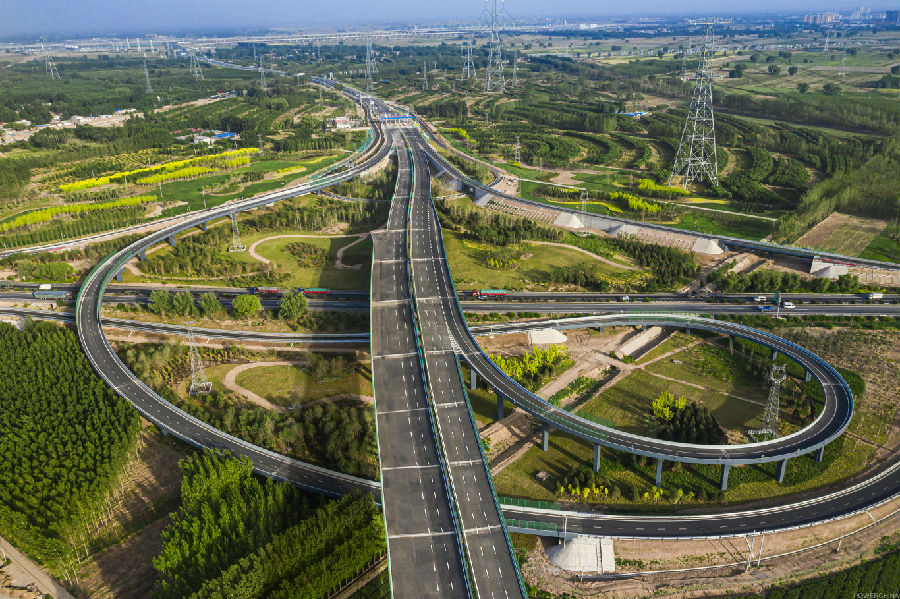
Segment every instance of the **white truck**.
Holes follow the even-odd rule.
[[[867,299],[870,300],[879,300],[883,299],[883,293],[881,292],[872,292],[867,295]]]
[[[52,289],[52,285],[48,283],[44,283],[39,285],[38,289],[42,291],[48,291]]]

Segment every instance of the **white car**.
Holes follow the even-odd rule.
[[[782,302],[782,307],[786,309],[793,309],[795,308],[795,304],[793,302],[787,301]]]
[[[760,296],[756,296],[754,301],[757,302],[766,302],[767,300],[766,296],[764,295],[758,295]]]

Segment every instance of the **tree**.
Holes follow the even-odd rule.
[[[166,314],[172,307],[172,297],[169,291],[161,289],[152,291],[150,297],[148,307],[150,311],[160,315]]]
[[[258,296],[249,294],[236,297],[233,301],[233,308],[236,315],[243,317],[249,317],[259,312],[262,308],[261,303]]]
[[[213,316],[221,313],[225,309],[214,293],[209,292],[202,295],[200,299],[199,306],[202,315],[206,317]]]
[[[762,54],[758,53],[755,53],[750,56],[750,61],[756,63],[758,63],[762,58]]]
[[[194,310],[194,299],[191,293],[187,291],[183,291],[176,293],[173,299],[173,307],[176,314],[180,316],[190,316]]]
[[[824,85],[822,89],[823,94],[830,96],[836,96],[841,92],[841,88],[837,84],[829,82]]]
[[[797,84],[797,88],[799,93],[806,93],[809,89],[809,83],[803,82]]]
[[[279,317],[283,319],[296,321],[305,316],[308,310],[308,303],[306,297],[301,293],[293,291],[282,296],[279,305]]]
[[[798,67],[794,66],[792,66],[788,68],[788,73],[790,76],[794,76],[799,71]]]
[[[771,63],[768,67],[768,73],[772,75],[776,75],[780,74],[780,68],[776,65]]]

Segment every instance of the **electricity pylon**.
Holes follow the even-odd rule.
[[[242,244],[241,239],[239,226],[236,217],[236,213],[232,213],[231,217],[232,221],[232,243],[228,250],[230,252],[241,252],[246,250],[246,246]]]
[[[477,78],[477,76],[472,57],[472,42],[464,41],[463,44],[463,56],[464,60],[463,71],[463,79]]]
[[[516,138],[514,150],[514,161],[517,165],[521,163],[520,156],[520,136],[516,134]]]
[[[145,76],[146,88],[146,93],[152,93],[152,88],[149,76],[146,59],[146,55],[145,53],[143,63],[143,71]]]
[[[262,92],[267,90],[267,84],[264,65],[264,55],[259,55],[259,62],[260,80]]]
[[[423,62],[423,83],[422,88],[424,91],[428,91],[429,89],[427,74],[427,62]]]
[[[48,54],[46,55],[45,70],[45,74],[52,79],[61,79],[61,78],[51,56]]]
[[[514,57],[512,61],[513,66],[512,69],[512,78],[511,85],[516,86],[518,83],[517,72],[518,50],[516,50]]]
[[[682,175],[682,187],[697,179],[704,178],[714,186],[718,186],[718,171],[715,138],[712,92],[712,71],[708,60],[714,51],[713,44],[713,26],[719,24],[730,23],[732,20],[706,19],[689,21],[693,24],[706,26],[703,43],[701,47],[695,85],[681,139],[668,183],[672,185],[676,177]]]
[[[771,382],[768,399],[762,419],[762,424],[760,429],[748,431],[748,436],[758,439],[765,435],[771,435],[774,439],[779,436],[778,426],[780,407],[780,389],[782,382],[786,379],[785,365],[773,365],[769,378]]]
[[[205,78],[195,53],[193,51],[190,55],[190,70],[191,74],[195,79],[200,80],[206,79]]]
[[[485,91],[505,91],[505,81],[503,71],[501,41],[499,31],[503,0],[486,0],[485,14],[490,30],[489,55],[485,79]]]
[[[188,321],[188,339],[190,359],[191,375],[191,384],[189,390],[189,395],[204,394],[209,393],[212,389],[212,382],[206,378],[199,352],[195,344],[192,325],[192,321]]]

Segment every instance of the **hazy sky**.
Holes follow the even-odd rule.
[[[369,22],[376,24],[430,21],[437,22],[443,19],[477,19],[484,5],[483,0],[459,0],[452,2],[408,0],[147,0],[0,0],[0,36],[112,33],[205,31],[214,32],[229,29],[289,28]],[[861,0],[755,0],[751,3],[744,0],[645,0],[627,3],[592,0],[507,0],[507,11],[515,17],[604,16],[650,16],[699,13],[716,15],[769,12],[813,12],[852,8],[860,4],[896,9],[896,0],[865,1]]]

